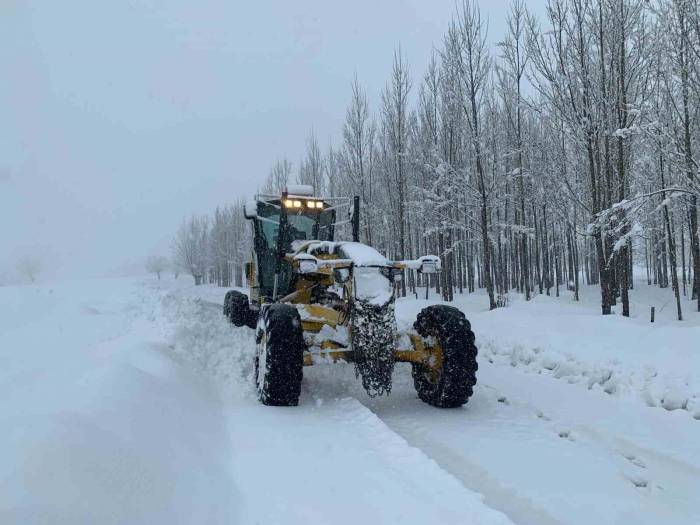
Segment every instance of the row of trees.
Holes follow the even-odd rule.
[[[208,282],[223,286],[243,286],[243,266],[250,254],[251,239],[243,214],[244,202],[239,199],[233,205],[217,208],[212,216],[193,216],[183,221],[174,239],[172,248],[174,264],[194,277],[196,286]]]
[[[679,320],[682,293],[699,300],[700,256],[697,201],[700,188],[697,154],[700,144],[700,8],[697,0],[548,0],[546,20],[536,21],[520,0],[515,0],[507,17],[507,31],[495,49],[488,45],[487,28],[476,4],[466,1],[458,8],[441,45],[436,49],[422,79],[412,78],[401,50],[394,52],[393,66],[377,111],[371,111],[366,93],[355,77],[340,143],[323,152],[313,132],[308,136],[306,157],[296,167],[285,157],[275,163],[262,190],[277,192],[290,180],[314,185],[318,194],[330,196],[359,195],[362,203],[361,238],[396,260],[433,252],[443,257],[443,272],[428,283],[411,271],[403,282],[401,293],[429,284],[448,301],[458,292],[485,288],[491,309],[505,302],[513,289],[528,299],[535,293],[558,294],[565,287],[577,301],[581,284],[599,285],[602,314],[609,314],[619,300],[623,315],[629,315],[629,296],[635,265],[646,267],[648,282],[674,289]],[[182,260],[198,259],[187,265],[200,282],[213,271],[217,282],[225,283],[224,273],[239,264],[240,226],[230,224],[229,239],[211,247],[212,220],[194,218],[184,224],[177,238],[199,239],[184,244],[203,247],[190,256],[184,247],[178,247]]]
[[[467,1],[458,9],[440,48],[436,50],[423,78],[415,86],[400,50],[395,53],[392,71],[376,114],[371,113],[366,95],[356,78],[343,129],[342,143],[322,156],[313,133],[296,178],[331,196],[360,194],[364,211],[361,230],[363,239],[395,258],[410,258],[423,252],[441,253],[444,261],[441,277],[432,284],[449,301],[455,292],[485,287],[493,309],[514,289],[530,298],[533,293],[559,293],[560,285],[571,289],[576,300],[581,283],[600,285],[602,314],[609,314],[618,300],[627,316],[634,262],[647,267],[649,281],[675,289],[679,319],[681,288],[696,299],[700,266],[697,219],[699,123],[700,93],[700,29],[698,0],[676,0],[651,3],[640,0],[549,0],[546,21],[539,22],[516,0],[508,13],[507,31],[494,53],[487,43],[487,29],[476,5]],[[267,184],[277,188],[292,175],[291,162],[279,160]],[[403,292],[420,284],[420,276],[408,275]]]

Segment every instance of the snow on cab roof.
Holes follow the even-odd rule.
[[[285,189],[288,195],[293,196],[314,196],[314,189],[312,185],[288,184]]]

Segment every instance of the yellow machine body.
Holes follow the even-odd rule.
[[[304,354],[304,367],[325,362],[353,362],[351,327],[350,316],[333,308],[311,302],[311,286],[318,284],[329,286],[334,284],[333,269],[348,268],[347,263],[319,269],[312,279],[299,278],[295,285],[295,291],[279,301],[296,306],[299,311],[307,348]],[[436,375],[442,367],[442,351],[436,338],[425,339],[416,333],[409,332],[402,338],[404,345],[397,345],[393,352],[395,361],[419,363],[432,370]],[[347,334],[344,340],[351,343],[348,344],[329,338],[318,339],[318,335],[324,332],[324,327],[329,327],[332,331],[344,330]],[[246,275],[248,284],[251,288],[255,286],[255,265],[251,263],[246,267]],[[343,286],[343,294],[346,299],[352,296],[352,283],[348,280]],[[333,255],[321,254],[316,258],[330,260],[334,259]],[[288,261],[293,265],[299,265],[297,261],[288,256]],[[401,269],[401,263],[394,263],[395,267]],[[314,344],[308,344],[312,339]]]

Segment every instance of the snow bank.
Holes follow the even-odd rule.
[[[450,304],[464,310],[476,335],[481,360],[516,368],[525,372],[546,375],[592,390],[599,390],[611,396],[634,398],[652,407],[683,411],[695,419],[700,418],[700,315],[692,311],[693,303],[685,302],[686,320],[681,323],[673,319],[673,312],[662,310],[670,298],[670,291],[650,287],[638,282],[635,290],[631,290],[633,318],[625,318],[619,315],[603,316],[599,314],[597,291],[594,286],[581,288],[581,302],[575,303],[565,296],[559,297],[536,296],[528,303],[515,294],[510,307],[487,311],[487,298],[482,293],[459,296]],[[420,309],[439,300],[426,301],[408,299],[397,301],[398,324],[407,330]],[[657,322],[651,325],[646,318],[649,304],[657,304]]]
[[[505,343],[494,339],[482,338],[478,341],[482,358],[492,363],[516,367],[531,373],[548,375],[572,384],[582,385],[590,390],[599,390],[610,395],[630,395],[639,396],[650,407],[661,407],[667,410],[685,410],[696,419],[700,419],[700,385],[693,374],[673,373],[662,374],[652,366],[631,366],[616,359],[588,362],[580,359],[571,353],[551,348],[533,347],[515,343]]]
[[[225,289],[191,286],[184,280],[104,279],[50,287],[0,287],[0,523],[348,523],[510,523],[490,504],[512,515],[516,522],[585,524],[589,523],[650,522],[697,523],[698,445],[695,416],[698,410],[698,324],[666,321],[662,310],[654,327],[634,318],[602,317],[582,305],[540,297],[526,304],[515,298],[510,307],[487,313],[482,296],[458,297],[456,303],[468,314],[480,345],[481,375],[474,396],[463,410],[438,411],[415,398],[409,366],[397,366],[391,397],[368,399],[354,375],[354,367],[342,365],[306,368],[299,408],[287,409],[260,406],[252,388],[253,331],[230,326],[220,313]],[[408,328],[419,310],[432,302],[412,299],[397,303],[398,324]],[[638,400],[663,409],[647,409]]]
[[[164,322],[163,331],[169,343],[168,348],[169,354],[176,362],[214,379],[217,386],[226,398],[235,397],[250,399],[254,397],[252,386],[252,368],[255,345],[254,332],[246,327],[236,328],[229,324],[223,316],[219,305],[193,297],[191,291],[185,295],[179,291],[163,296],[161,316]],[[212,297],[211,292],[205,289],[199,290],[203,297]]]
[[[69,283],[51,288],[0,289],[0,310],[13,309],[20,323],[0,327],[0,473],[0,523],[116,523],[229,523],[237,521],[237,496],[228,469],[221,461],[228,441],[217,392],[187,370],[172,364],[157,324],[153,322],[160,298],[157,290],[144,293],[140,281],[121,279]],[[23,300],[8,303],[8,297]]]
[[[696,419],[700,419],[700,345],[700,328],[691,314],[685,324],[671,322],[655,324],[647,323],[641,318],[629,319],[618,316],[603,316],[584,311],[587,306],[568,303],[545,297],[538,297],[530,303],[516,302],[513,307],[472,318],[483,357],[497,364],[505,364],[533,373],[549,375],[567,382],[615,396],[635,397],[651,407],[660,407],[667,410],[683,410]]]
[[[0,505],[0,523],[199,524],[308,523],[442,523],[509,524],[508,518],[489,507],[431,460],[397,436],[360,403],[351,399],[318,403],[304,393],[300,407],[287,409],[260,406],[252,390],[253,331],[230,326],[213,300],[226,292],[206,287],[193,288],[183,281],[96,280],[47,288],[0,289]]]

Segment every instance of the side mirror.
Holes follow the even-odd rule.
[[[307,260],[303,260],[299,262],[299,267],[300,273],[305,274],[310,273],[314,273],[318,271],[318,266],[315,261]]]
[[[347,268],[338,268],[333,271],[334,279],[337,283],[341,283],[342,284],[346,282],[350,279],[350,270]]]
[[[432,274],[437,273],[437,266],[435,262],[433,261],[424,261],[421,265],[419,272],[422,274]]]
[[[254,201],[246,201],[244,208],[244,217],[249,220],[257,217],[257,202],[253,200]]]
[[[295,260],[298,265],[299,273],[303,274],[312,273],[316,273],[318,270],[318,262],[316,258],[310,255],[301,253],[295,256]]]
[[[417,271],[422,274],[434,274],[439,272],[441,268],[440,260],[439,257],[432,255],[426,255],[418,259],[420,265]]]

